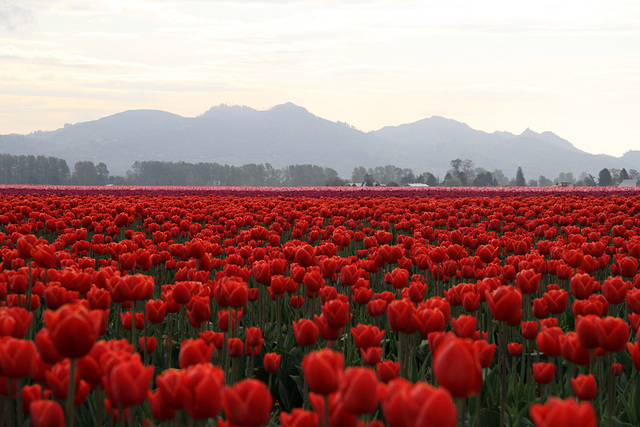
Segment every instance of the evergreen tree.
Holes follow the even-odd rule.
[[[521,167],[518,167],[516,176],[516,180],[515,182],[516,186],[526,186],[526,181]]]
[[[612,184],[612,177],[610,172],[609,169],[605,168],[599,172],[598,181],[599,186],[611,186]]]

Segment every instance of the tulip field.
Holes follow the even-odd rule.
[[[640,345],[636,339],[640,323],[640,192],[630,188],[366,188],[88,187],[0,186],[0,418],[6,426],[296,426],[412,427],[417,426],[640,426]]]

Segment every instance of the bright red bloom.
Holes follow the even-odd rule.
[[[444,331],[446,325],[445,314],[440,309],[436,308],[431,309],[427,308],[419,308],[416,312],[416,319],[418,331],[419,331],[421,336],[426,339],[430,332]]]
[[[210,363],[214,348],[212,344],[208,344],[201,338],[196,339],[184,340],[181,344],[179,359],[179,367],[183,369],[189,366],[201,363]]]
[[[457,318],[453,318],[452,321],[453,331],[456,336],[460,338],[467,338],[472,339],[475,333],[477,324],[477,320],[474,316],[466,315],[461,315]]]
[[[248,285],[243,281],[226,277],[215,284],[213,296],[220,307],[226,307],[241,308],[245,306],[248,298]]]
[[[263,358],[263,366],[265,370],[270,373],[276,372],[279,368],[281,360],[281,355],[272,352],[270,353],[266,353]]]
[[[536,382],[540,384],[550,384],[553,380],[555,373],[555,365],[551,363],[540,362],[538,363],[533,363],[532,365],[533,377]]]
[[[318,416],[315,412],[303,410],[302,408],[294,408],[291,413],[281,412],[280,419],[282,427],[318,427]]]
[[[145,304],[145,310],[146,320],[151,323],[157,324],[162,323],[166,315],[167,309],[167,302],[160,300],[148,300]]]
[[[568,292],[564,290],[559,290],[553,289],[543,294],[543,298],[546,303],[548,309],[550,313],[554,314],[558,314],[563,313],[566,309],[568,301]]]
[[[137,405],[143,402],[146,398],[149,387],[154,371],[154,366],[149,366],[145,367],[139,358],[133,357],[130,360],[117,363],[103,378],[103,385],[111,402],[114,406],[121,405],[124,407],[129,407]]]
[[[537,322],[535,321],[526,321],[528,322],[523,322],[521,325],[521,332],[523,336],[523,338],[530,340],[536,339],[537,336],[539,331],[539,326]]]
[[[608,316],[597,320],[595,324],[595,329],[598,345],[606,351],[613,352],[623,351],[630,336],[630,330],[628,324],[622,319],[615,317]]]
[[[266,385],[261,381],[253,379],[244,379],[235,384],[233,387],[225,387],[223,397],[223,405],[226,416],[231,425],[252,427],[262,425],[268,422],[271,410],[273,406],[273,399]]]
[[[327,349],[311,352],[305,356],[302,363],[302,367],[306,381],[310,390],[316,393],[327,395],[338,390],[343,376],[344,360],[341,353],[337,353]]]
[[[590,374],[589,375],[579,374],[576,378],[572,378],[571,382],[573,390],[577,397],[582,400],[592,400],[595,398],[597,391],[597,387],[596,380],[594,376]]]
[[[349,309],[349,303],[340,301],[339,299],[335,299],[326,302],[321,308],[322,312],[326,319],[330,327],[337,329],[342,328],[348,323],[350,314]]]
[[[578,425],[582,427],[595,427],[597,424],[597,419],[592,405],[588,402],[583,402],[579,404],[572,397],[564,400],[554,397],[550,397],[546,404],[535,404],[531,405],[529,412],[536,427],[564,427],[570,425]]]
[[[376,394],[370,391],[377,389],[378,381],[375,372],[370,369],[362,367],[350,367],[345,370],[344,375],[344,379],[340,388],[341,397],[344,408],[349,412],[357,415],[364,414],[368,414],[374,412],[378,404],[378,399]]]
[[[515,281],[515,286],[524,294],[533,294],[538,290],[541,277],[541,274],[532,269],[529,269],[520,271],[516,276]]]
[[[11,337],[5,337],[0,340],[0,376],[12,378],[19,378],[28,376],[37,355],[36,348],[34,341],[18,339]]]
[[[413,304],[406,300],[395,300],[387,306],[387,313],[390,329],[394,332],[402,332],[406,334],[413,334],[417,329],[416,311]]]
[[[520,343],[513,342],[508,344],[508,351],[510,355],[514,357],[519,356],[523,353],[522,352],[523,345]]]
[[[605,279],[602,285],[602,293],[606,299],[610,304],[618,304],[625,300],[625,297],[629,288],[631,287],[631,283],[623,280],[619,277],[609,277]]]
[[[379,347],[385,331],[384,330],[380,331],[378,327],[371,325],[359,324],[356,327],[352,327],[350,331],[354,339],[355,344],[357,348],[364,349],[371,347]]]
[[[363,363],[368,366],[375,366],[381,361],[382,353],[382,347],[369,347],[365,349],[361,347],[360,351],[363,361]]]
[[[57,351],[64,357],[77,358],[81,357],[87,354],[96,341],[100,331],[103,321],[103,315],[97,310],[90,311],[82,305],[76,304],[74,305],[64,305],[54,312],[49,310],[45,311],[44,316],[44,321],[45,327],[49,329],[51,339]]]
[[[583,300],[589,298],[589,296],[595,292],[597,288],[595,280],[592,275],[588,274],[582,274],[578,273],[571,278],[570,283],[570,288],[571,292],[576,299]]]
[[[383,361],[376,364],[376,368],[381,382],[387,383],[392,380],[398,377],[399,373],[399,362],[394,362],[388,359]]]
[[[297,322],[293,322],[293,331],[295,339],[298,345],[305,347],[306,346],[310,346],[315,344],[318,337],[319,329],[315,322],[308,319],[301,319]]]
[[[517,289],[510,286],[501,286],[492,292],[485,291],[485,297],[492,315],[496,320],[506,322],[510,324],[515,322],[519,323],[522,315],[522,293]]]
[[[482,383],[482,367],[479,360],[474,351],[470,341],[456,338],[452,338],[444,342],[437,350],[434,355],[433,368],[438,384],[450,391],[453,396],[465,398],[477,394],[480,390]],[[454,359],[456,363],[450,363]]]
[[[203,419],[216,417],[222,408],[222,399],[224,379],[224,372],[218,367],[207,363],[190,366],[181,373],[180,380],[180,387],[182,391],[180,398],[183,406],[192,419]]]
[[[536,340],[537,345],[541,352],[548,356],[553,357],[561,355],[561,341],[563,334],[562,330],[558,327],[549,327],[547,328],[543,328],[541,332],[537,335]]]
[[[65,416],[61,405],[57,401],[49,400],[36,400],[31,402],[29,407],[30,419],[33,427],[62,427],[66,426]]]
[[[492,363],[496,347],[496,344],[489,344],[486,340],[482,339],[472,341],[472,347],[480,363],[483,368],[488,368]]]

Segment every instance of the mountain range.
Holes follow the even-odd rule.
[[[66,125],[54,131],[39,131],[26,135],[0,135],[0,153],[46,155],[65,159],[72,170],[75,162],[82,160],[106,163],[111,175],[124,175],[135,160],[206,162],[234,165],[269,163],[276,168],[297,164],[312,164],[335,169],[341,177],[349,179],[354,168],[360,166],[367,168],[391,164],[403,168],[411,168],[417,175],[426,171],[442,177],[450,167],[450,161],[457,158],[472,160],[476,166],[491,171],[499,168],[507,176],[515,176],[518,167],[522,166],[526,179],[537,179],[541,174],[553,180],[560,172],[571,172],[575,175],[586,172],[596,176],[602,168],[640,169],[640,151],[630,151],[619,157],[592,154],[579,150],[568,141],[550,132],[537,133],[528,129],[518,136],[507,132],[486,133],[454,120],[436,116],[408,124],[389,126],[366,133],[340,122],[333,122],[316,116],[299,106],[287,102],[267,110],[257,110],[244,106],[219,105],[210,109],[200,116],[191,118],[156,110],[137,110],[127,111],[92,121]]]

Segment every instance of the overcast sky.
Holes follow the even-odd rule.
[[[221,103],[264,109],[290,101],[325,119],[346,122],[365,132],[437,115],[461,121],[478,130],[521,133],[528,127],[537,132],[552,131],[587,152],[620,155],[629,150],[640,150],[640,2],[636,0],[436,1],[365,0],[281,1],[0,0],[0,134],[49,130],[131,109],[160,109],[192,118]]]

